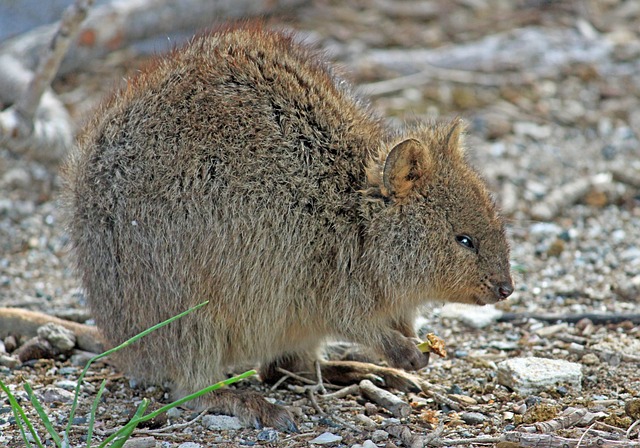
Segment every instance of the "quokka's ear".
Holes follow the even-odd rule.
[[[449,125],[446,141],[445,145],[447,150],[451,156],[464,157],[464,143],[463,145],[464,134],[466,131],[466,124],[463,120],[459,118],[455,118]]]
[[[428,172],[431,161],[429,155],[420,142],[414,139],[407,139],[394,147],[389,153],[386,159],[383,172],[383,196],[392,197],[399,199],[406,197],[412,190],[418,180],[424,176]]]

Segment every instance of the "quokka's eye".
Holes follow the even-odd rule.
[[[476,248],[472,238],[470,236],[462,234],[463,235],[457,235],[455,238],[457,243],[466,248],[471,250],[475,250]]]

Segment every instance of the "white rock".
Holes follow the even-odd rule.
[[[323,445],[326,444],[339,443],[342,439],[342,437],[338,435],[333,434],[329,432],[326,432],[311,440],[310,443]]]
[[[194,442],[184,442],[177,447],[180,448],[201,448],[203,447],[199,444]]]
[[[236,430],[244,428],[240,421],[237,417],[228,416],[224,415],[207,415],[203,417],[202,422],[204,426],[211,430]]]
[[[441,310],[441,317],[452,319],[457,319],[474,328],[483,328],[495,322],[502,316],[503,312],[497,309],[492,305],[481,306],[453,303],[447,303]]]
[[[532,357],[516,358],[506,360],[498,364],[497,380],[501,384],[512,389],[521,395],[533,394],[561,385],[581,390],[582,368],[581,364],[561,360]]]
[[[72,349],[76,343],[76,337],[73,332],[59,325],[52,323],[48,323],[38,328],[37,332],[38,336],[50,342],[52,346],[63,352],[66,352]]]

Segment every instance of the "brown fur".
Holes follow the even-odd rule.
[[[141,74],[107,102],[86,129],[66,167],[66,211],[76,261],[96,323],[112,345],[207,299],[209,306],[157,332],[122,353],[120,360],[126,371],[154,382],[169,380],[186,393],[221,379],[229,368],[248,363],[294,365],[313,357],[325,338],[336,337],[368,345],[384,356],[392,366],[408,369],[422,368],[428,359],[416,349],[412,325],[417,308],[428,301],[452,301],[481,304],[494,303],[510,294],[509,253],[502,222],[483,182],[464,160],[460,122],[414,127],[397,136],[387,131],[317,53],[295,42],[290,35],[264,30],[258,26],[237,26],[197,38]],[[227,398],[221,410],[260,420],[271,411],[241,413],[237,399]],[[476,249],[464,248],[455,237],[468,234]]]

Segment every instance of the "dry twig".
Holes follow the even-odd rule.
[[[374,385],[370,380],[362,380],[359,384],[360,390],[364,396],[387,409],[397,418],[404,418],[409,416],[412,410],[410,405],[395,395]]]

